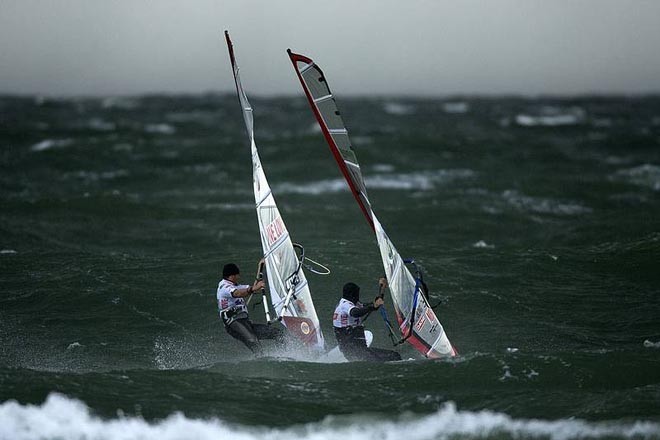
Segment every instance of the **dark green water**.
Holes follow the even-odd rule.
[[[403,257],[413,257],[424,268],[433,301],[444,301],[437,312],[460,357],[451,360],[423,361],[410,346],[401,348],[405,362],[324,364],[296,350],[259,360],[225,333],[215,310],[215,291],[223,263],[236,261],[249,279],[261,252],[253,199],[250,155],[240,111],[234,95],[65,100],[3,97],[0,105],[0,439],[278,438],[660,438],[660,98],[488,99],[339,99],[343,117],[352,135],[375,212]],[[264,167],[292,239],[305,245],[307,255],[331,268],[331,276],[307,275],[329,348],[334,345],[330,319],[342,285],[350,280],[375,293],[382,268],[375,240],[340,174],[303,98],[251,99],[255,112],[256,139]],[[378,316],[366,322],[375,335],[375,346],[388,347],[389,339]],[[264,321],[260,307],[251,312],[255,321]]]

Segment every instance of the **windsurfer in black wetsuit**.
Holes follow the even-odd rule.
[[[386,361],[401,360],[401,356],[396,351],[367,347],[364,329],[362,323],[368,314],[382,306],[384,302],[382,296],[377,296],[373,303],[363,304],[359,302],[360,287],[350,281],[344,285],[342,297],[335,310],[333,317],[334,332],[341,352],[349,361],[365,360],[376,361]],[[381,277],[380,284],[382,288],[387,286],[386,280]]]
[[[263,280],[258,280],[252,285],[240,285],[240,270],[236,264],[230,263],[223,266],[223,279],[219,282],[217,293],[218,309],[226,330],[231,336],[241,341],[256,355],[262,355],[261,339],[275,339],[282,344],[284,337],[284,332],[278,327],[262,324],[252,323],[249,319],[245,298],[262,289],[265,284]]]

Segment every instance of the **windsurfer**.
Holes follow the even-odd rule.
[[[262,354],[261,339],[273,339],[283,342],[284,334],[282,330],[276,327],[263,324],[252,323],[249,318],[245,299],[252,294],[261,290],[265,285],[264,280],[256,280],[253,285],[240,285],[240,271],[237,265],[233,263],[229,263],[223,266],[223,278],[218,284],[217,295],[218,309],[226,330],[231,336],[241,341],[256,355]]]
[[[333,317],[334,332],[341,352],[349,361],[363,360],[378,361],[386,361],[401,360],[401,356],[396,351],[367,347],[363,321],[371,312],[382,306],[384,302],[382,295],[377,296],[373,303],[363,304],[359,302],[360,287],[354,283],[350,282],[344,285],[342,296],[335,310]],[[387,286],[386,281],[383,277],[379,282],[382,288]]]

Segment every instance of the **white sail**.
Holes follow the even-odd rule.
[[[412,275],[376,217],[369,202],[363,177],[345,125],[322,71],[310,58],[289,51],[289,55],[309,102],[330,148],[354,196],[376,236],[398,321],[402,339],[409,343],[426,357],[454,356],[456,353],[436,315],[421,290],[421,285]]]
[[[262,246],[267,270],[268,286],[272,305],[275,312],[289,332],[309,346],[320,350],[324,349],[324,339],[300,258],[295,249],[279,211],[262,167],[254,137],[252,109],[240,81],[239,70],[234,57],[233,46],[228,33],[225,33],[238,95],[250,141],[253,167],[253,182],[255,201]]]

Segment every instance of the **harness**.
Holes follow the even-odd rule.
[[[232,307],[227,309],[220,311],[220,316],[225,326],[231,325],[235,320],[243,318],[247,318],[248,316],[247,312],[241,307]]]
[[[362,347],[362,346],[366,347],[366,342],[365,331],[364,326],[360,325],[355,326],[339,327],[333,327],[336,339],[340,347],[357,346]]]

